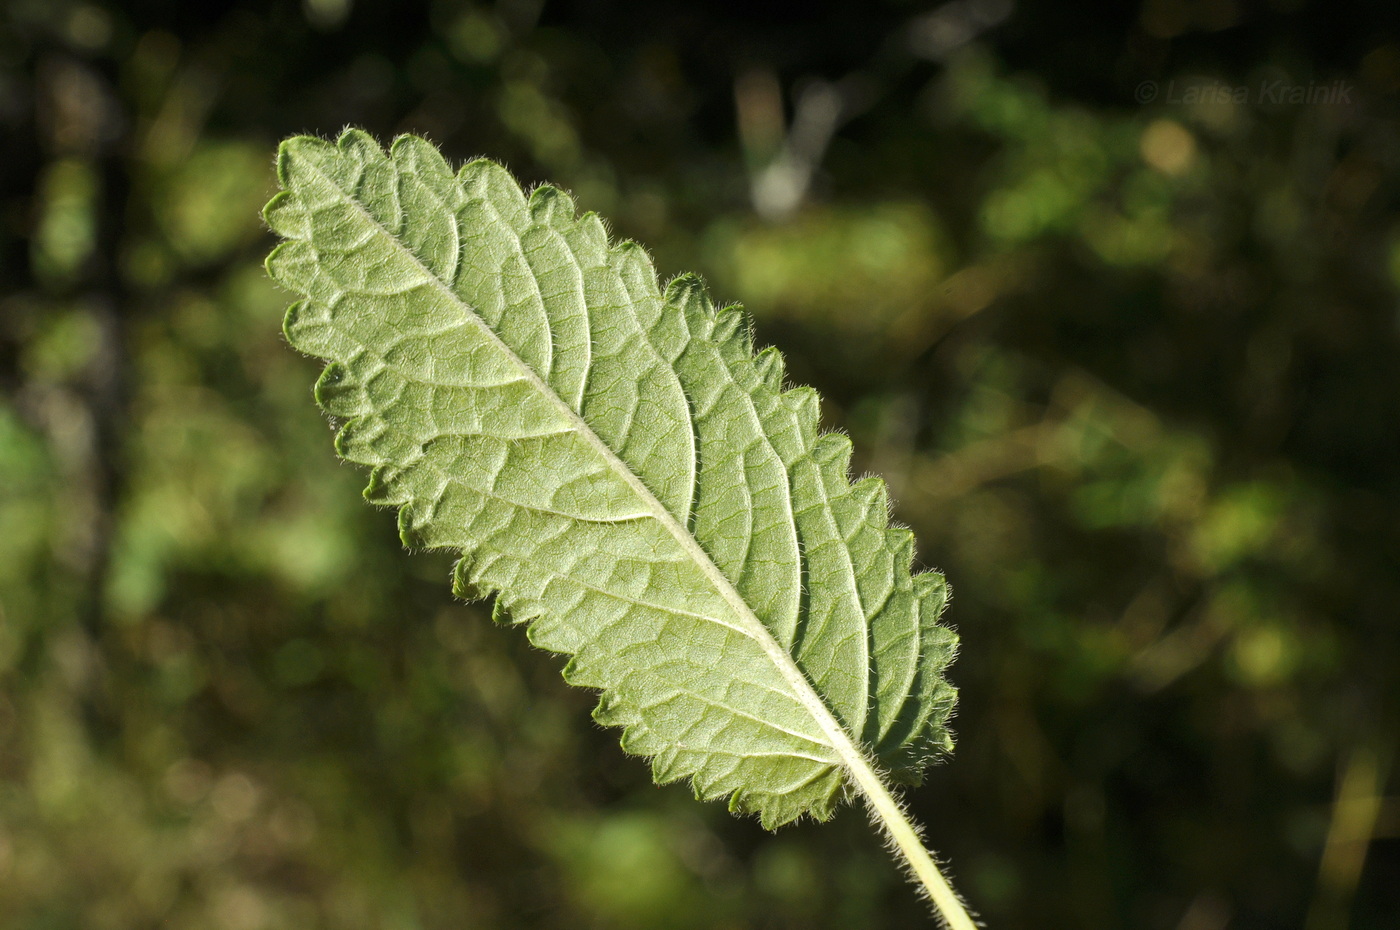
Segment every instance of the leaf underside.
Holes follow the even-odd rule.
[[[404,135],[387,154],[370,136],[351,129],[337,141],[292,137],[279,150],[280,192],[264,213],[283,241],[267,260],[273,278],[305,297],[286,313],[285,333],[295,348],[329,361],[314,392],[324,410],[343,421],[335,446],[344,458],[371,468],[367,499],[396,507],[405,544],[460,550],[454,587],[462,597],[496,596],[498,617],[525,624],[534,645],[571,656],[563,672],[569,683],[601,690],[595,719],[623,728],[622,747],[649,758],[658,784],[688,777],[698,798],[729,797],[731,810],[757,813],[770,828],[806,814],[825,820],[846,792],[843,764],[791,674],[794,664],[854,743],[899,783],[917,783],[924,764],[953,745],[946,724],[956,697],[943,675],[956,650],[956,635],[937,622],[948,596],[941,574],[911,574],[913,537],[889,525],[887,492],[879,479],[848,480],[849,440],[818,430],[818,397],[809,387],[783,390],[784,364],[775,349],[754,353],[746,320],[737,307],[715,310],[697,278],[683,275],[661,291],[649,257],[635,242],[612,243],[596,214],[577,216],[570,197],[547,185],[526,196],[506,169],[481,159],[454,173],[430,142]]]

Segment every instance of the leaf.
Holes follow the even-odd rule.
[[[282,191],[266,208],[266,222],[286,240],[267,260],[273,278],[307,297],[288,311],[284,329],[293,346],[330,362],[315,387],[319,404],[342,423],[335,445],[342,457],[372,469],[366,497],[396,507],[405,544],[460,550],[454,586],[463,597],[495,596],[498,616],[526,625],[533,644],[571,657],[563,672],[570,683],[601,690],[595,719],[623,728],[622,747],[649,758],[658,783],[688,778],[699,798],[729,797],[732,810],[756,812],[769,828],[808,814],[823,820],[850,790],[864,791],[879,768],[899,782],[916,782],[928,759],[952,748],[946,725],[956,694],[943,677],[957,640],[939,621],[948,587],[936,573],[911,574],[913,535],[889,524],[886,488],[877,477],[849,482],[850,441],[818,430],[818,395],[808,387],[783,390],[783,358],[772,348],[754,354],[747,322],[735,306],[715,310],[697,278],[678,277],[662,293],[648,256],[635,242],[612,243],[596,214],[577,215],[569,196],[547,185],[527,196],[498,164],[476,160],[454,174],[435,148],[420,138],[401,136],[387,154],[364,133],[348,130],[335,144],[303,136],[284,141],[277,162]]]

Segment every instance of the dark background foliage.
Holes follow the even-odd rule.
[[[944,569],[957,592],[949,617],[961,633],[959,751],[907,797],[991,928],[1362,929],[1400,926],[1400,807],[1395,784],[1400,536],[1400,221],[1400,13],[1392,2],[1161,0],[1093,6],[1004,0],[811,5],[307,0],[303,3],[10,0],[0,11],[0,923],[13,928],[768,928],[925,926],[922,909],[856,811],[770,835],[649,776],[588,718],[591,697],[561,684],[558,661],[448,594],[446,555],[400,552],[391,514],[364,507],[308,394],[316,366],[285,347],[277,324],[286,301],[260,269],[270,242],[258,219],[279,137],[345,127],[427,134],[456,160],[487,153],[532,183],[551,178],[653,250],[662,273],[701,270],[719,298],[747,303],[762,341],[786,351],[794,378],[823,391],[829,424],[854,436],[860,468],[885,474],[926,563]]]

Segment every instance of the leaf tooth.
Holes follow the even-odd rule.
[[[318,308],[311,307],[312,301],[305,299],[293,303],[288,307],[284,315],[282,328],[284,336],[290,344],[304,352],[311,353],[311,349],[303,347],[301,333],[307,328],[326,323],[324,319],[317,319],[313,316]]]
[[[400,538],[404,546],[411,549],[420,549],[426,547],[424,532],[426,528],[426,522],[419,513],[420,509],[416,502],[410,501],[400,507],[397,520]]]
[[[328,176],[362,209],[396,237],[402,237],[406,220],[399,186],[400,176],[389,156],[375,138],[361,130],[351,128],[344,131],[337,141],[336,147],[343,155],[338,161],[338,172]]]
[[[693,768],[678,748],[663,744],[661,750],[651,758],[651,776],[656,784],[670,784],[686,777],[687,769]],[[690,788],[696,800],[708,800],[692,778]]]
[[[729,305],[717,311],[711,337],[725,351],[740,362],[751,361],[752,351],[751,333],[747,316],[738,305]]]
[[[270,277],[288,289],[305,294],[309,294],[317,289],[320,275],[314,253],[305,241],[299,240],[287,240],[275,247],[265,261],[265,268]]]
[[[664,313],[665,303],[658,288],[655,268],[645,248],[633,240],[625,240],[611,249],[611,261],[630,296],[629,309],[635,313],[642,328],[647,331],[656,349],[673,367],[676,359],[684,349],[685,341],[677,331],[677,321],[673,315]]]
[[[614,725],[612,721],[614,716],[619,710],[619,702],[615,693],[605,690],[599,694],[597,702],[591,713],[594,720],[605,726]]]
[[[343,424],[336,434],[334,444],[337,454],[354,462],[360,459],[351,457],[358,454],[360,444],[372,441],[374,434],[365,424],[371,421],[361,418]]]
[[[398,477],[402,474],[402,470],[386,464],[374,467],[371,471],[369,481],[363,492],[365,499],[372,503],[382,505],[393,505],[405,503],[409,498],[403,488],[397,484]]]
[[[552,185],[545,184],[533,189],[528,202],[531,218],[534,222],[542,225],[560,227],[572,225],[575,218],[576,209],[572,198],[564,191]]]
[[[458,173],[458,181],[468,199],[488,201],[504,220],[518,232],[527,227],[530,221],[529,208],[524,194],[519,185],[504,167],[487,159],[477,159],[465,164]]]
[[[631,239],[623,239],[610,246],[610,250],[619,258],[619,271],[634,274],[640,279],[650,279],[654,287],[656,280],[656,274],[653,262],[647,249],[641,243]]]
[[[758,813],[761,824],[765,829],[774,830],[791,819],[771,812],[771,796],[762,792],[751,791],[741,788],[730,794],[727,806],[731,813],[742,816]]]
[[[846,484],[853,447],[849,437],[840,432],[830,432],[821,435],[811,450],[811,455],[821,468],[823,475],[829,479],[839,480],[843,488]]]
[[[604,726],[623,726],[620,743],[624,751],[634,755],[650,756],[654,761],[657,757],[657,750],[654,744],[654,740],[646,729],[635,722],[631,710],[623,706],[622,702],[615,702],[608,705],[607,709],[601,713],[595,709],[594,719]],[[664,784],[682,777],[682,773],[674,773],[662,770],[659,774]],[[605,691],[602,697],[606,697],[611,693]],[[599,708],[604,707],[601,698]]]
[[[390,157],[407,169],[419,173],[430,174],[439,178],[451,179],[453,173],[451,167],[436,147],[425,139],[413,135],[405,134],[397,137],[393,142],[390,149]]]
[[[925,571],[913,575],[915,596],[920,602],[921,610],[932,610],[936,615],[941,615],[951,597],[951,589],[942,573],[935,571]]]
[[[898,526],[891,527],[887,526],[883,531],[888,548],[892,553],[896,570],[903,575],[911,575],[916,547],[916,540],[912,531],[904,527]]]
[[[794,416],[800,429],[804,445],[810,445],[817,438],[820,422],[820,396],[813,388],[806,386],[798,386],[783,393],[782,400]]]
[[[691,783],[694,796],[697,800],[706,801],[715,800],[723,797],[732,790],[725,787],[722,778],[708,778],[703,770],[691,778]]]
[[[452,576],[452,590],[454,595],[469,602],[484,601],[491,593],[482,589],[476,584],[472,576],[472,569],[474,560],[471,555],[464,553],[457,561],[454,566]]]
[[[359,417],[346,422],[338,432],[335,439],[336,451],[344,458],[355,463],[372,467],[389,463],[399,463],[407,467],[421,457],[421,446],[408,437],[386,428],[384,421],[378,417]]]
[[[365,172],[359,193],[370,213],[378,218],[434,276],[450,287],[455,283],[462,250],[458,215],[466,197],[455,180],[448,165],[434,146],[419,137],[399,136],[391,146],[388,158]]]
[[[369,404],[365,386],[354,378],[348,366],[339,362],[334,362],[326,366],[314,386],[313,394],[318,404],[330,415],[342,417],[354,417],[367,413]]]
[[[489,561],[480,558],[479,553],[465,549],[460,551],[460,557],[454,566],[452,577],[452,587],[454,595],[472,602],[482,602],[494,598],[492,617],[496,622],[529,624],[538,614],[529,600],[524,598],[508,599],[498,584],[484,579],[484,575],[489,566]]]
[[[858,505],[863,520],[882,529],[888,526],[890,515],[890,507],[888,490],[884,481],[876,476],[869,476],[851,484],[851,494]]]
[[[275,195],[264,208],[263,213],[264,223],[275,233],[287,239],[307,239],[311,236],[310,219],[304,207],[294,195],[287,191],[281,191]]]
[[[291,306],[284,321],[284,333],[290,344],[303,353],[327,360],[352,358],[363,349],[336,326],[335,312],[329,303],[315,299],[307,299]]]
[[[785,361],[780,351],[774,347],[767,347],[755,356],[754,362],[760,378],[767,389],[780,393],[785,375]]]
[[[595,212],[589,210],[576,220],[576,230],[589,247],[594,248],[605,254],[610,252],[608,231],[604,219]]]
[[[355,127],[347,127],[338,138],[335,147],[342,153],[360,161],[387,161],[387,156],[383,149],[375,138],[365,131]]]
[[[678,307],[689,316],[702,316],[706,318],[714,318],[714,308],[701,277],[693,273],[687,273],[676,276],[668,283],[663,298],[666,303]]]
[[[634,240],[628,239],[619,242],[610,249],[617,258],[617,268],[620,275],[634,283],[650,282],[650,288],[656,290],[656,274],[654,265],[648,252],[644,246]]]
[[[378,202],[376,197],[365,198],[357,195],[361,184],[365,178],[367,166],[376,170],[376,180],[382,185],[389,164],[387,156],[376,140],[361,130],[347,127],[334,144],[296,146],[290,151],[287,167],[291,181],[290,188],[313,202],[319,197],[334,200],[338,195],[330,193],[320,176],[330,182],[331,188],[354,197],[364,206]],[[304,174],[298,184],[298,168],[310,168],[310,175]]]
[[[294,164],[299,159],[305,159],[308,163],[320,167],[333,164],[339,156],[335,146],[326,140],[310,135],[297,135],[284,140],[279,147],[277,159],[277,175],[280,185],[285,189],[291,190],[295,187]]]

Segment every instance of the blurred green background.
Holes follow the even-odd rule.
[[[990,928],[1376,929],[1400,927],[1400,803],[1394,757],[1400,706],[1400,11],[1389,1],[1340,8],[1314,0],[1153,0],[1102,6],[998,0],[781,6],[517,0],[483,3],[359,0],[7,0],[0,16],[0,926],[30,930],[340,928],[874,928],[930,925],[858,810],[770,835],[649,776],[588,718],[592,697],[562,685],[559,661],[449,595],[447,556],[401,552],[390,515],[360,502],[364,476],[338,463],[309,391],[318,367],[286,347],[278,325],[287,301],[261,270],[275,143],[290,132],[425,133],[457,160],[484,153],[531,182],[553,179],[653,251],[662,274],[700,270],[720,299],[747,303],[762,342],[783,348],[795,380],[821,389],[829,426],[853,435],[860,469],[883,473],[927,563],[948,573],[962,642],[958,751],[908,801]]]

